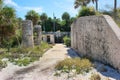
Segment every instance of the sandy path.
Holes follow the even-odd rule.
[[[70,48],[66,48],[65,45],[61,44],[56,44],[55,46],[46,52],[40,60],[40,61],[37,62],[32,65],[25,67],[15,71],[12,76],[6,77],[6,79],[4,80],[57,80],[52,78],[54,77],[51,75],[53,75],[54,67],[57,62],[62,60],[68,57],[73,57],[77,56],[75,52],[71,49]]]

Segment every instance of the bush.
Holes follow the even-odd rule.
[[[71,46],[71,39],[69,37],[65,36],[63,39],[65,45],[67,46]]]
[[[96,13],[93,7],[82,7],[82,9],[80,9],[78,16],[78,17],[85,16],[95,15]]]
[[[101,80],[101,78],[99,74],[92,74],[90,80]]]
[[[31,60],[30,62],[31,58],[27,57],[25,57],[23,58],[14,60],[14,64],[20,66],[28,66],[26,65],[30,64]]]
[[[76,72],[76,73],[80,74],[78,73],[89,72],[90,68],[91,70],[92,64],[88,59],[72,58],[74,59],[68,58],[58,63],[55,67],[57,70],[62,70],[62,72],[68,72],[72,70],[75,70]]]
[[[3,68],[5,68],[7,66],[7,62],[6,61],[2,61],[0,58],[0,69]]]

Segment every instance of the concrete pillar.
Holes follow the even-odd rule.
[[[25,48],[32,47],[33,49],[34,45],[33,34],[33,24],[31,20],[26,20],[22,22],[22,42],[21,46]]]
[[[54,35],[50,35],[50,43],[54,44],[55,43],[55,39]]]
[[[47,37],[48,36],[44,35],[41,37],[43,38],[43,42],[47,42]]]
[[[40,45],[42,37],[42,33],[41,26],[39,25],[35,25],[34,28],[34,33],[35,33],[34,37],[34,41],[35,45]]]

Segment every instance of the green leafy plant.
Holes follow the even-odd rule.
[[[0,61],[0,69],[6,67],[7,65],[7,63],[1,60]]]
[[[26,65],[30,64],[30,58],[26,57],[22,58],[14,60],[14,64],[21,66],[28,66]]]
[[[65,36],[63,39],[65,45],[67,46],[71,46],[71,41],[70,37]]]
[[[96,13],[93,7],[82,7],[79,12],[78,17],[85,16],[95,15]]]

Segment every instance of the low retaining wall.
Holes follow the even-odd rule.
[[[71,44],[72,48],[78,51],[78,52],[81,56],[85,56],[90,57],[96,60],[102,61],[104,63],[112,65],[113,67],[118,69],[119,71],[120,69],[120,30],[119,28],[110,16],[104,15],[102,16],[91,16],[81,17],[75,21],[73,23],[71,26]]]

